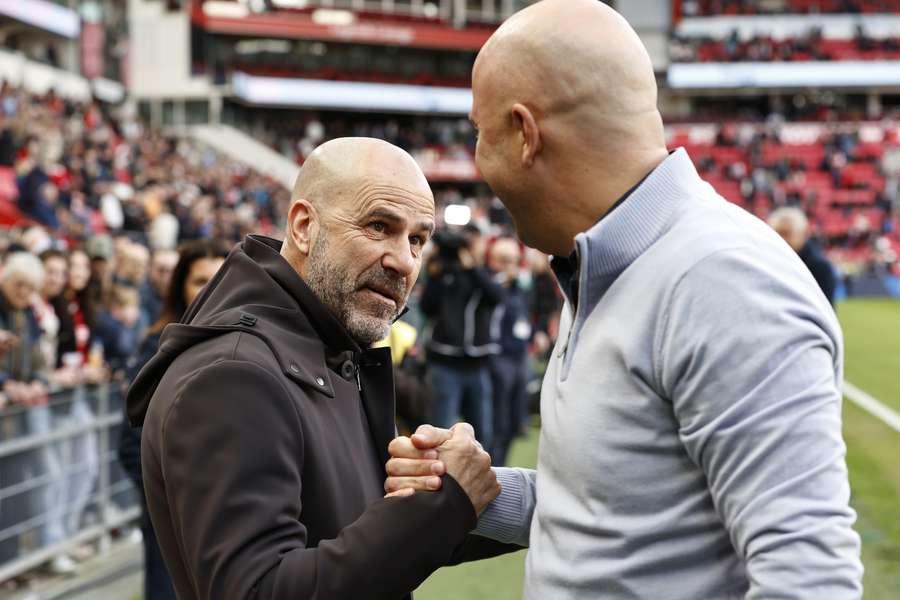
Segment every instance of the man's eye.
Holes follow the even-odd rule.
[[[414,236],[410,237],[410,243],[416,246],[423,246],[425,242],[423,238],[420,236]]]
[[[385,223],[379,221],[375,221],[369,224],[370,229],[379,233],[383,233],[387,231],[387,227]]]

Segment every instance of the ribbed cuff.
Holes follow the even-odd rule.
[[[525,474],[520,469],[499,467],[493,469],[502,489],[498,497],[492,501],[480,515],[477,526],[473,533],[505,543],[511,543],[527,546],[530,526],[524,506],[525,497],[529,492]]]

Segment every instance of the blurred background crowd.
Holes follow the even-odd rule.
[[[470,72],[476,53],[497,25],[529,0],[22,0],[0,4],[0,584],[0,591],[25,590],[45,572],[72,575],[116,538],[145,540],[146,600],[172,597],[141,505],[138,432],[123,425],[123,390],[156,349],[164,326],[178,320],[236,243],[252,232],[280,238],[296,170],[322,142],[342,136],[376,136],[406,149],[418,162],[435,191],[438,226],[407,313],[383,342],[394,349],[399,428],[407,432],[423,421],[450,426],[459,416],[472,423],[496,464],[507,463],[512,440],[526,431],[536,408],[541,375],[556,334],[562,300],[546,256],[520,245],[504,207],[482,180],[474,163],[475,133],[468,120]],[[670,149],[685,147],[701,174],[721,195],[770,223],[802,257],[833,304],[854,297],[900,297],[900,0],[631,0],[610,3],[635,26],[654,60]]]

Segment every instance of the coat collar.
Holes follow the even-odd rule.
[[[297,303],[308,316],[311,323],[327,347],[334,351],[360,353],[361,349],[333,314],[326,308],[315,294],[280,253],[282,242],[264,236],[249,235],[243,244],[245,253],[264,269]]]
[[[229,330],[239,330],[258,337],[268,345],[286,377],[315,389],[333,398],[335,393],[328,371],[333,370],[340,374],[342,365],[349,358],[355,365],[362,353],[360,348],[301,278],[280,254],[281,242],[262,236],[249,236],[234,249],[220,270],[190,307],[180,323],[166,326],[159,350],[176,355],[184,348]]]

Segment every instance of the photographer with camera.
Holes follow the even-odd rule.
[[[426,347],[434,396],[433,416],[435,425],[448,428],[459,420],[460,414],[474,427],[477,439],[487,448],[492,443],[493,397],[489,358],[500,350],[493,321],[506,293],[476,261],[471,234],[445,229],[433,237],[437,251],[428,264],[428,279],[419,307],[430,322]]]

